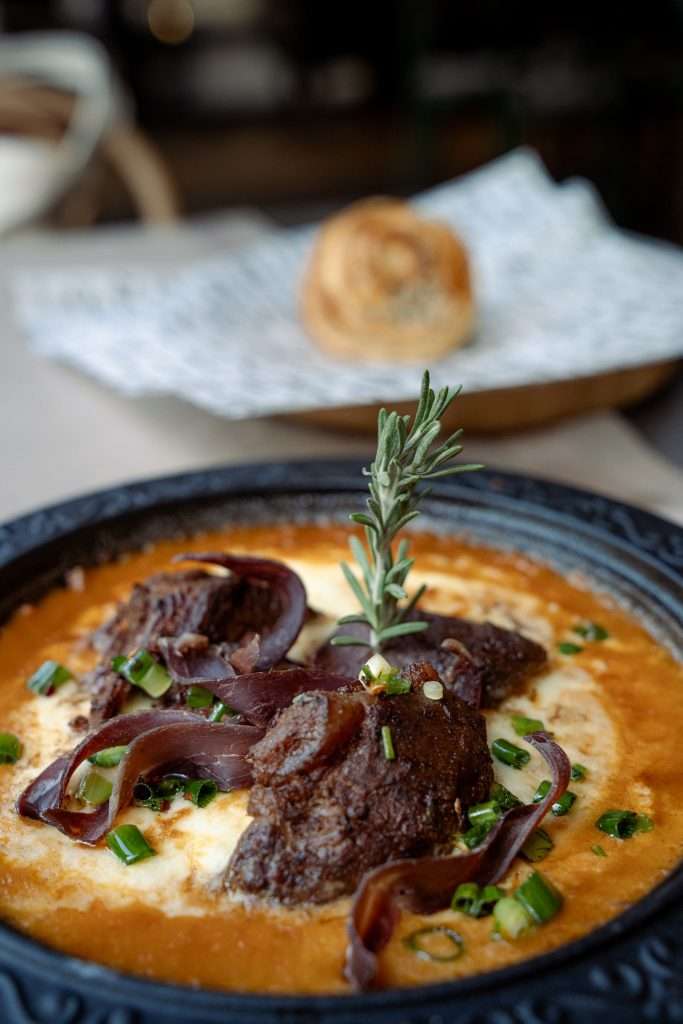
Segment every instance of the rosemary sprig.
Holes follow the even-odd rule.
[[[350,547],[360,569],[360,581],[345,562],[340,566],[363,611],[339,618],[339,624],[365,623],[370,629],[369,644],[377,653],[389,639],[426,630],[427,622],[407,620],[426,588],[420,587],[404,605],[398,603],[407,599],[406,581],[414,560],[408,557],[409,543],[405,538],[400,541],[394,557],[392,546],[398,532],[418,516],[420,503],[428,491],[416,487],[422,482],[483,467],[476,465],[452,465],[452,460],[463,450],[459,442],[462,431],[458,430],[441,443],[436,443],[441,430],[441,418],[459,392],[459,388],[444,387],[435,393],[430,384],[429,372],[425,371],[418,405],[412,424],[409,417],[381,409],[378,419],[377,452],[370,468],[362,471],[370,479],[367,512],[351,514],[350,518],[365,528],[366,547],[355,536],[350,539]],[[358,637],[340,635],[331,639],[334,645],[367,645],[368,641]]]

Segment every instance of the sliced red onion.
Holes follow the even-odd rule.
[[[70,756],[60,758],[42,772],[17,800],[17,811],[22,816],[41,820],[56,827],[71,838],[92,845],[98,842],[111,827],[119,811],[130,802],[134,787],[141,775],[161,770],[189,771],[196,776],[212,779],[222,790],[251,785],[251,772],[245,756],[253,744],[263,736],[263,730],[252,726],[211,723],[194,714],[175,710],[151,710],[118,717],[106,723],[76,747]],[[128,750],[120,764],[111,798],[92,812],[67,810],[63,808],[70,779],[80,764],[98,751],[127,744]]]
[[[181,685],[205,685],[225,682],[236,677],[236,673],[228,654],[221,650],[220,646],[208,644],[204,637],[196,638],[204,642],[193,645],[188,644],[185,635],[178,638],[163,638],[159,640],[158,647],[173,681]]]
[[[183,685],[201,685],[253,724],[266,726],[277,711],[289,705],[295,697],[302,693],[316,690],[333,691],[352,684],[353,680],[323,671],[294,666],[286,669],[235,675],[233,667],[219,649],[210,647],[203,649],[184,646],[182,638],[178,641],[168,638],[160,641],[160,649],[174,682]]]
[[[220,566],[227,569],[254,587],[266,586],[277,596],[280,606],[280,612],[275,622],[261,626],[256,622],[250,622],[247,627],[253,632],[259,632],[260,644],[259,653],[255,668],[264,670],[279,662],[287,653],[299,634],[305,619],[306,611],[306,593],[303,583],[296,573],[280,562],[249,556],[235,556],[220,552],[210,553],[189,553],[177,556],[174,561],[192,561]]]
[[[470,853],[452,857],[427,857],[389,862],[367,873],[362,880],[355,895],[348,924],[348,941],[344,974],[354,989],[365,990],[373,985],[377,971],[377,955],[390,939],[402,908],[421,914],[430,914],[448,907],[455,889],[462,882],[475,881],[481,885],[495,883],[503,877],[523,845],[551,808],[567,789],[571,769],[569,760],[563,750],[543,731],[528,735],[524,739],[540,752],[550,767],[552,775],[551,788],[542,802],[511,809],[499,820],[481,845]]]

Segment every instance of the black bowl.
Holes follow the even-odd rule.
[[[683,1022],[683,870],[677,869],[645,899],[591,935],[533,960],[496,972],[446,984],[341,997],[282,997],[229,994],[149,982],[55,952],[0,925],[0,1020],[16,1024],[209,1024],[261,1024],[393,1022],[404,1024],[564,1024],[568,1022]],[[102,561],[154,539],[188,533],[226,522],[339,518],[360,506],[365,485],[357,462],[307,462],[212,470],[119,487],[54,506],[0,526],[0,618],[62,581],[68,568]],[[654,635],[683,658],[683,530],[647,513],[600,496],[530,478],[488,471],[440,484],[426,503],[427,526],[438,531],[463,533],[497,546],[530,552],[563,570],[578,569],[588,574],[596,587],[613,593],[647,624]]]

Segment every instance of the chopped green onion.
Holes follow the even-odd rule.
[[[570,656],[578,654],[583,651],[583,647],[572,642],[566,641],[558,644],[558,650],[561,654]]]
[[[491,829],[491,825],[476,825],[471,828],[460,837],[465,845],[469,849],[474,849],[480,845]]]
[[[153,786],[143,781],[139,781],[135,786],[133,792],[134,800],[137,806],[143,806],[152,811],[159,812],[164,809],[165,799],[158,794]]]
[[[127,752],[128,747],[124,745],[106,748],[91,755],[88,759],[89,762],[99,767],[109,768],[117,766],[121,761]]]
[[[158,783],[152,784],[141,780],[135,785],[133,793],[136,804],[157,812],[164,810],[172,798],[186,788],[188,781],[185,776],[177,774],[170,774],[161,779]]]
[[[570,811],[576,799],[576,794],[567,790],[559,799],[552,804],[551,810],[554,816],[564,816]],[[533,803],[539,803],[546,797],[551,787],[551,782],[548,780],[543,780],[538,786],[533,798]]]
[[[653,821],[646,815],[640,815],[635,812],[627,810],[609,810],[601,815],[595,823],[598,829],[613,837],[620,839],[629,839],[637,832],[643,832],[650,831],[653,827]]]
[[[499,761],[516,769],[520,769],[530,761],[530,753],[522,749],[502,738],[497,738],[493,743],[491,749],[493,754]]]
[[[214,722],[220,722],[225,717],[235,717],[236,713],[230,706],[219,701],[214,706],[209,716],[209,721]]]
[[[365,686],[381,688],[389,695],[400,695],[410,692],[412,687],[411,681],[402,676],[398,670],[392,666],[380,655],[375,655],[360,669],[359,679]]]
[[[218,792],[218,788],[215,782],[205,779],[195,779],[186,784],[185,789],[185,797],[197,806],[204,809],[216,796]]]
[[[578,762],[571,765],[571,781],[582,781],[586,778],[588,771],[586,767]]]
[[[524,908],[533,920],[538,923],[545,923],[554,917],[560,909],[563,903],[562,896],[537,870],[524,881],[515,894],[515,898]]]
[[[187,706],[196,709],[210,707],[213,703],[213,695],[210,691],[203,687],[198,685],[191,685],[188,691],[186,700]]]
[[[467,913],[479,896],[480,888],[478,884],[473,882],[459,884],[455,891],[451,901],[451,909]]]
[[[548,780],[542,780],[539,784],[535,793],[532,799],[534,803],[539,803],[546,797],[551,787],[551,782]]]
[[[125,824],[108,833],[105,841],[107,846],[116,857],[126,865],[130,865],[155,855],[156,851],[148,844],[144,836],[135,825]]]
[[[511,722],[514,730],[517,735],[522,736],[539,731],[545,731],[544,723],[540,720],[521,716],[512,716]]]
[[[605,640],[609,637],[608,631],[601,625],[593,622],[589,622],[584,624],[578,624],[573,627],[573,632],[581,636],[588,642],[601,642]]]
[[[154,788],[156,795],[164,799],[171,799],[180,792],[183,791],[187,783],[187,779],[184,775],[172,774],[164,777],[158,782]]]
[[[498,804],[492,800],[487,802],[471,806],[468,810],[468,819],[471,826],[486,826],[490,829],[500,817],[500,812]]]
[[[112,782],[96,772],[90,772],[83,777],[79,786],[77,794],[80,800],[96,806],[104,803],[110,798],[112,791]]]
[[[547,857],[554,847],[554,843],[551,837],[545,829],[541,828],[537,828],[531,834],[521,848],[521,855],[528,861],[533,863],[539,862]]]
[[[552,804],[551,813],[555,816],[564,816],[569,813],[577,798],[574,792],[567,790],[559,799]]]
[[[0,764],[15,764],[20,757],[22,752],[22,745],[19,739],[13,734],[12,733],[0,733]]]
[[[401,695],[411,692],[411,681],[401,676],[395,671],[390,674],[378,676],[378,681],[384,683],[387,695]]]
[[[27,687],[37,694],[45,696],[52,694],[58,687],[73,678],[71,671],[54,660],[46,660],[27,681]]]
[[[522,806],[522,801],[518,798],[500,783],[494,782],[490,792],[490,799],[496,802],[502,812],[504,812],[518,806]]]
[[[516,939],[530,930],[532,926],[532,919],[524,907],[513,897],[506,896],[496,903],[493,910],[494,922],[494,930],[504,938],[512,940]]]
[[[451,908],[475,918],[486,916],[491,913],[495,905],[505,894],[502,889],[494,885],[488,885],[481,887],[475,883],[463,883],[457,887],[452,899]]]
[[[418,958],[434,962],[448,962],[458,959],[464,951],[463,939],[454,930],[443,925],[438,926],[426,927],[413,932],[403,939],[404,945],[415,954]]]
[[[147,650],[141,649],[129,658],[116,657],[112,659],[112,668],[133,685],[140,688],[152,698],[157,698],[163,695],[170,688],[172,681],[168,672]]]
[[[591,851],[597,856],[606,858],[607,854],[602,846],[598,844],[591,846]]]
[[[381,732],[384,755],[387,760],[394,760],[396,757],[391,730],[389,726],[386,725],[382,727]]]

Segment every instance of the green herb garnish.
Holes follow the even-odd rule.
[[[523,736],[540,731],[545,731],[544,723],[541,720],[529,718],[524,716],[512,716],[511,721],[515,733],[519,736]]]
[[[608,632],[602,625],[592,622],[578,624],[573,627],[572,631],[582,637],[588,642],[601,642],[605,640],[610,636]]]
[[[491,829],[491,825],[480,824],[474,826],[458,837],[464,844],[470,850],[474,849],[480,845],[486,837]]]
[[[554,843],[551,837],[545,829],[541,828],[537,828],[531,834],[523,845],[520,852],[523,857],[528,861],[534,863],[539,862],[547,857],[554,847]]]
[[[157,812],[163,811],[167,799],[157,794],[155,787],[143,781],[139,781],[135,786],[133,792],[133,797],[136,805],[145,807],[150,810]]]
[[[628,839],[638,832],[650,832],[654,826],[651,817],[628,810],[608,810],[599,817],[595,824],[598,829],[615,838],[622,839]]]
[[[399,671],[388,663],[381,655],[375,655],[360,669],[359,679],[368,689],[381,690],[389,695],[402,695],[410,692],[412,687],[411,681],[401,675]]]
[[[162,798],[167,799],[171,799],[180,792],[184,790],[188,780],[184,775],[172,774],[163,777],[154,788],[157,795]]]
[[[216,783],[211,780],[205,779],[195,779],[186,784],[185,789],[185,798],[189,800],[197,806],[204,809],[216,797],[218,790]]]
[[[606,857],[607,853],[601,845],[596,844],[591,847],[591,851],[597,856],[602,857]]]
[[[418,958],[435,962],[450,962],[460,957],[464,950],[463,940],[454,930],[443,925],[437,925],[416,930],[402,940],[404,945],[415,954]]]
[[[169,774],[156,783],[151,783],[141,780],[136,783],[133,793],[135,803],[139,806],[143,806],[153,811],[157,812],[167,809],[169,802],[179,793],[185,790],[188,785],[187,777],[177,774]]]
[[[391,730],[389,726],[387,725],[382,726],[381,733],[384,755],[387,760],[394,760],[396,757]]]
[[[213,694],[207,689],[199,685],[193,685],[189,687],[186,699],[187,706],[194,709],[200,709],[210,707],[213,703]]]
[[[526,910],[514,897],[506,896],[496,903],[493,910],[494,922],[494,932],[509,940],[514,940],[526,933],[532,928],[533,922]]]
[[[481,887],[473,882],[460,884],[455,891],[451,903],[451,908],[474,918],[486,916],[492,912],[496,903],[505,896],[504,890],[494,885],[488,885]]]
[[[492,754],[501,762],[516,769],[520,769],[530,761],[530,753],[502,738],[499,738],[493,741],[491,748]]]
[[[236,717],[236,712],[231,707],[219,701],[214,706],[209,716],[209,721],[214,722],[220,722],[225,717]]]
[[[536,923],[545,923],[555,916],[562,906],[562,897],[556,888],[543,877],[537,870],[523,882],[515,894],[515,898],[520,902],[527,912]]]
[[[0,764],[15,764],[20,757],[23,749],[20,740],[13,734],[2,732],[0,735]]]
[[[403,607],[398,604],[408,598],[405,584],[414,560],[408,556],[408,540],[399,543],[395,559],[392,545],[398,533],[419,514],[419,506],[424,493],[417,491],[417,485],[423,482],[482,467],[471,465],[448,465],[463,450],[458,441],[462,432],[458,430],[441,443],[436,444],[441,428],[441,418],[458,394],[459,389],[444,387],[436,393],[430,386],[429,372],[425,371],[418,405],[414,419],[381,409],[378,418],[377,452],[369,470],[363,472],[369,479],[369,494],[366,512],[352,514],[350,518],[365,528],[366,547],[354,536],[349,543],[360,570],[360,581],[345,562],[341,569],[361,608],[361,612],[341,618],[339,624],[362,623],[370,627],[369,646],[378,653],[386,642],[399,636],[420,632],[427,628],[427,623],[409,618],[426,587],[420,587]],[[356,636],[340,635],[332,639],[332,644],[367,646],[368,641]]]
[[[109,800],[113,787],[111,781],[105,778],[97,772],[90,772],[83,777],[79,786],[77,794],[79,799],[89,804],[97,806],[104,803]]]
[[[501,899],[494,907],[494,932],[508,939],[513,940],[527,933],[533,925],[546,923],[558,913],[563,904],[563,898],[557,889],[539,873],[535,870],[519,887],[513,896]]]
[[[586,767],[578,762],[571,765],[571,781],[582,781],[586,778],[588,771]]]
[[[584,649],[583,647],[572,642],[566,641],[558,644],[558,650],[562,655],[572,656],[581,653]]]
[[[112,658],[112,668],[130,683],[135,686],[140,688],[152,698],[157,698],[163,695],[170,688],[172,681],[168,672],[147,650],[141,649],[129,658],[119,656]]]
[[[107,846],[116,857],[126,865],[130,865],[155,855],[156,851],[148,844],[144,836],[135,825],[125,824],[108,833],[105,840]]]
[[[512,793],[504,786],[500,783],[494,781],[490,793],[490,799],[496,802],[501,811],[504,812],[518,806],[522,806],[522,801]]]
[[[40,695],[45,696],[52,694],[58,687],[73,678],[72,674],[69,669],[53,660],[46,660],[26,682],[27,688]]]
[[[118,766],[121,761],[127,752],[128,747],[124,745],[106,748],[91,755],[88,759],[89,762],[99,767],[109,768]]]
[[[568,790],[552,804],[551,810],[554,816],[563,816],[567,814],[576,800],[576,794]],[[533,798],[533,803],[539,803],[548,795],[552,783],[548,780],[543,780],[538,786]]]
[[[471,826],[475,827],[480,825],[485,826],[492,827],[500,817],[500,808],[496,801],[492,800],[481,804],[470,806],[468,810],[468,819]]]

